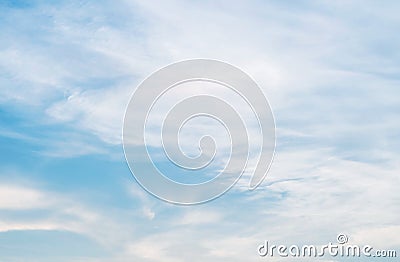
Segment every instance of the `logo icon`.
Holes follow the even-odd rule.
[[[264,179],[272,162],[275,148],[275,123],[271,108],[262,91],[253,79],[241,70],[225,62],[206,59],[192,59],[171,64],[155,72],[143,81],[134,92],[126,109],[123,128],[123,143],[126,160],[133,175],[140,185],[151,194],[167,202],[187,205],[207,202],[220,196],[227,191],[239,180],[243,173],[250,174],[248,189],[252,190],[258,187]],[[181,138],[186,126],[198,119],[212,121],[222,128],[221,133],[209,128],[208,122],[200,122],[188,132],[189,138]],[[219,157],[218,142],[216,138],[224,134],[224,141],[228,141],[227,153]],[[193,174],[196,181],[192,183],[178,180],[180,172]],[[242,101],[239,107],[226,96],[221,94],[220,90],[231,93],[233,97]],[[184,148],[189,146],[197,147],[197,154],[186,153]],[[196,180],[199,176],[206,176],[212,173],[213,177],[205,181]],[[247,127],[246,122],[249,117],[255,119],[255,124]],[[241,115],[240,108],[244,108],[252,114]],[[256,129],[259,135],[257,139],[252,139],[251,135]],[[249,160],[256,163],[249,168],[248,164]],[[155,108],[162,108],[163,113],[158,112]],[[191,139],[192,134],[201,135]]]

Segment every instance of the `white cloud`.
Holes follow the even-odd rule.
[[[19,183],[8,184],[3,182],[0,191],[1,200],[0,203],[0,214],[2,214],[2,219],[0,223],[0,232],[20,230],[45,230],[68,231],[83,235],[88,237],[108,250],[116,249],[127,237],[131,237],[134,230],[132,225],[125,220],[125,226],[119,222],[120,218],[114,216],[101,209],[92,207],[88,202],[82,201],[80,197],[64,193],[56,193],[37,188],[27,183]],[[120,231],[123,226],[125,231]]]
[[[1,185],[0,190],[0,209],[30,209],[43,208],[48,207],[50,203],[42,192],[33,189],[29,189],[21,187],[11,185]]]
[[[68,99],[58,102],[49,107],[46,111],[49,116],[58,121],[65,122],[72,122],[73,126],[82,130],[85,130],[100,137],[104,141],[113,144],[120,144],[122,139],[122,127],[124,111],[129,100],[131,92],[131,86],[122,86],[124,87],[119,87],[104,89],[91,90],[69,96]]]
[[[334,240],[338,232],[345,232],[356,242],[386,247],[385,238],[398,247],[398,184],[398,113],[399,109],[398,78],[398,6],[391,4],[377,6],[371,2],[299,4],[293,8],[282,3],[257,4],[218,2],[125,2],[119,5],[114,3],[101,5],[88,3],[79,8],[72,4],[59,8],[44,7],[43,12],[53,17],[53,21],[42,33],[46,38],[27,41],[18,34],[19,30],[34,30],[22,20],[15,19],[15,32],[9,31],[0,56],[2,75],[0,94],[2,103],[16,102],[22,112],[37,111],[40,119],[35,121],[70,126],[79,133],[98,136],[105,144],[120,144],[123,113],[130,95],[139,81],[158,68],[176,60],[198,57],[221,59],[239,66],[251,75],[263,88],[274,110],[278,129],[278,149],[272,169],[262,187],[252,192],[232,192],[200,209],[192,209],[185,212],[177,207],[148,200],[147,195],[139,197],[141,208],[131,212],[118,210],[114,217],[107,211],[92,210],[85,202],[70,210],[67,206],[75,206],[80,200],[61,197],[57,194],[7,184],[0,188],[0,207],[12,209],[51,209],[54,215],[39,222],[31,221],[2,220],[1,231],[20,229],[64,229],[84,233],[119,252],[122,245],[126,250],[115,259],[123,261],[131,255],[143,261],[156,261],[161,257],[166,261],[202,261],[206,258],[223,261],[234,256],[237,261],[258,260],[254,249],[266,238],[283,243],[303,242],[321,244]],[[49,155],[66,156],[108,152],[99,145],[89,146],[83,136],[77,138],[84,141],[74,143],[56,141]],[[136,212],[147,221],[139,225],[149,232],[147,236],[134,234],[132,216],[136,218]],[[6,135],[28,139],[17,132],[6,131]],[[33,11],[25,14],[32,19],[35,15]]]
[[[221,222],[223,218],[221,213],[214,211],[206,210],[208,209],[202,210],[195,210],[191,209],[183,215],[182,219],[177,223],[180,225],[188,225],[193,226],[203,224],[212,224],[221,223]]]

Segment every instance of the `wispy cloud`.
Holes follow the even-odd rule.
[[[22,183],[11,183],[9,175],[3,171],[0,192],[0,231],[31,230],[66,230],[88,237],[112,253],[111,261],[157,261],[162,257],[163,261],[227,261],[257,260],[256,248],[265,238],[287,244],[301,243],[322,244],[333,241],[339,231],[347,233],[353,242],[376,245],[380,248],[399,247],[398,169],[399,143],[398,137],[400,104],[399,85],[399,5],[394,2],[383,4],[366,1],[298,3],[289,5],[278,1],[233,3],[222,1],[187,2],[183,1],[124,1],[117,4],[112,1],[61,3],[35,2],[23,8],[0,4],[3,15],[0,21],[0,113],[2,146],[9,142],[25,148],[11,152],[7,146],[1,148],[5,160],[0,164],[9,167],[8,154],[24,170],[36,169],[53,174],[44,177],[55,184],[60,173],[55,170],[43,170],[48,162],[82,157],[81,164],[72,168],[67,161],[64,167],[75,174],[63,192]],[[162,203],[150,196],[138,186],[130,187],[133,181],[121,157],[120,149],[123,114],[130,96],[139,82],[161,66],[178,60],[198,57],[220,59],[241,67],[259,83],[271,103],[277,124],[277,151],[275,160],[265,183],[253,192],[244,191],[249,181],[241,180],[233,191],[206,205],[187,208]],[[85,166],[87,160],[83,156],[108,156],[99,160],[109,165],[109,155],[124,167],[115,172],[115,179],[130,186],[94,185],[83,194],[72,187],[80,184],[94,168]],[[115,201],[93,201],[86,198],[97,194]],[[26,163],[26,155],[40,158],[40,163]],[[125,202],[115,208],[116,199],[117,194],[123,194]],[[190,147],[195,133],[189,133],[184,146]],[[20,176],[33,180],[32,175],[27,172]],[[95,178],[103,179],[103,172]]]

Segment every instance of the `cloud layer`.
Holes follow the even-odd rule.
[[[369,244],[382,248],[400,248],[398,173],[400,113],[398,32],[400,6],[394,2],[379,4],[369,1],[299,3],[288,5],[279,1],[235,3],[224,1],[187,2],[183,1],[124,1],[117,4],[111,1],[69,3],[38,1],[29,5],[15,4],[1,4],[0,33],[0,134],[4,159],[0,163],[0,234],[38,230],[70,232],[89,239],[96,248],[88,257],[75,257],[77,261],[258,261],[256,247],[266,239],[279,244],[326,244],[334,241],[338,233],[348,233],[351,243]],[[263,89],[273,108],[277,129],[277,148],[275,160],[265,182],[255,191],[247,192],[247,179],[240,180],[234,190],[206,205],[183,207],[166,204],[151,197],[131,178],[122,156],[121,141],[123,114],[132,92],[144,78],[162,66],[179,60],[200,57],[218,59],[237,65],[253,77]],[[119,166],[113,171],[97,171],[96,162],[112,167]],[[0,251],[0,260],[18,261],[18,254],[2,256]],[[37,255],[31,261],[51,261],[54,257],[47,259]],[[99,250],[106,250],[102,257],[93,255]],[[16,175],[10,176],[10,170],[17,170]]]

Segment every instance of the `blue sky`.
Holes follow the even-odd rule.
[[[285,244],[310,244],[321,245],[335,241],[337,233],[346,232],[351,243],[369,244],[378,249],[400,249],[399,145],[400,115],[400,38],[398,34],[400,5],[394,1],[377,2],[371,1],[304,1],[288,4],[277,1],[249,1],[238,3],[226,1],[19,1],[1,1],[0,9],[0,261],[188,261],[260,261],[255,248],[265,240]],[[268,98],[275,115],[277,136],[277,146],[274,162],[264,183],[255,191],[247,192],[248,176],[244,176],[232,190],[216,200],[203,205],[184,207],[165,203],[148,194],[135,182],[124,159],[121,139],[124,111],[131,95],[142,80],[156,70],[170,63],[189,58],[209,58],[225,61],[241,68],[256,80]],[[338,261],[342,259],[326,257],[326,261]]]

